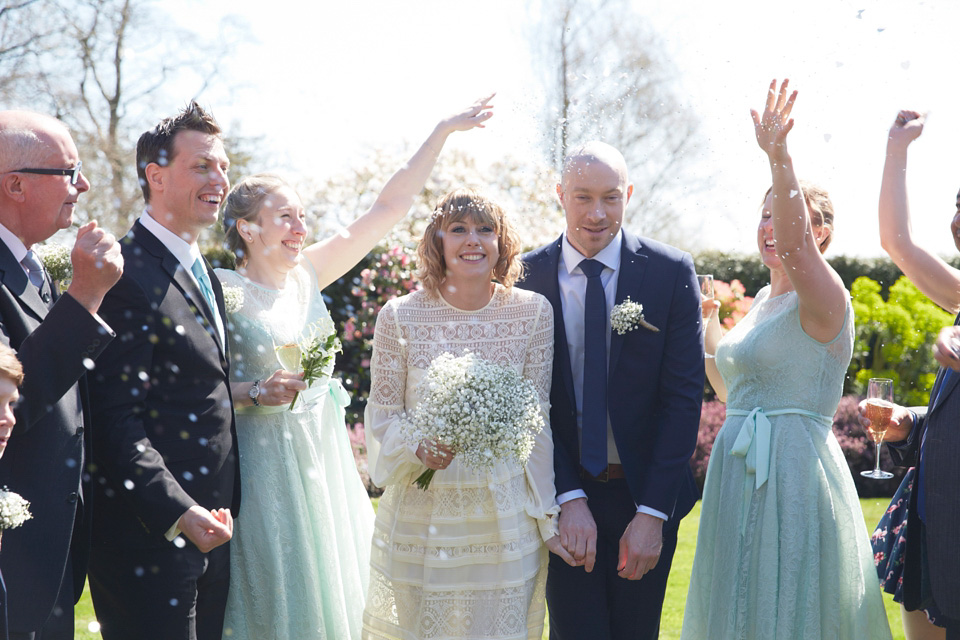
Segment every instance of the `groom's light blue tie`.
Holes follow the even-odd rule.
[[[587,279],[584,314],[584,348],[581,414],[581,464],[587,472],[595,476],[600,475],[607,466],[607,361],[606,344],[607,316],[606,301],[600,276],[605,266],[599,261],[587,259],[580,262],[579,267]]]
[[[207,302],[209,309],[214,317],[218,317],[218,309],[210,280],[203,262],[202,258],[198,258],[192,265],[192,272],[198,282],[200,290]]]

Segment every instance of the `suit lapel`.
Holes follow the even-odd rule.
[[[48,304],[43,301],[37,288],[32,285],[22,267],[15,259],[11,251],[4,243],[0,242],[0,282],[14,294],[23,309],[38,320],[43,321],[49,310]]]
[[[624,232],[621,253],[621,261],[616,290],[615,304],[620,304],[629,296],[633,302],[638,302],[640,298],[639,293],[646,268],[647,257],[640,253],[641,246],[639,240],[636,236]],[[615,332],[611,332],[608,379],[612,379],[616,368],[625,337]]]
[[[555,311],[554,316],[555,340],[555,362],[560,364],[560,372],[568,398],[575,399],[575,394],[566,331],[563,316],[562,301],[559,288],[558,273],[561,251],[562,235],[559,240],[553,243],[546,252],[546,259],[542,272],[542,287],[540,291],[548,300]]]
[[[203,295],[193,278],[174,255],[165,247],[161,241],[138,222],[134,225],[134,236],[150,253],[159,258],[162,269],[166,272],[185,298],[186,302],[196,311],[197,320],[211,337],[218,349],[222,359],[226,360],[224,347],[220,340],[216,325]],[[222,308],[222,292],[218,283],[213,286],[218,305]],[[217,279],[211,273],[211,282]]]

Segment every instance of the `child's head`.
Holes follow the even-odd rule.
[[[19,397],[18,387],[23,383],[23,369],[14,351],[9,347],[0,343],[0,458],[2,456],[13,429],[15,422],[13,407]]]

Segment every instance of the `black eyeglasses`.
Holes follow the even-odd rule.
[[[67,169],[28,168],[20,169],[12,172],[28,173],[33,174],[47,175],[70,176],[70,185],[76,185],[79,179],[81,173],[82,161],[78,161],[77,165],[73,168]]]

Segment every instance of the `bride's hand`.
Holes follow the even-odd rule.
[[[465,131],[474,128],[484,128],[484,123],[493,116],[493,105],[489,104],[490,100],[495,96],[495,92],[486,97],[479,99],[466,109],[441,121],[438,126],[449,132],[456,131]]]
[[[565,549],[561,543],[559,535],[555,535],[544,542],[550,552],[555,554],[565,561],[568,565],[576,567],[578,564],[571,554]]]
[[[448,467],[456,453],[447,446],[428,440],[422,440],[415,454],[428,469],[442,470]]]
[[[261,405],[270,406],[288,405],[293,401],[295,394],[307,390],[307,385],[301,380],[302,374],[281,370],[277,370],[261,384],[261,392],[258,399]]]
[[[786,152],[786,138],[794,123],[790,117],[797,95],[797,91],[793,91],[788,98],[787,93],[789,80],[785,79],[777,92],[777,83],[775,79],[771,82],[768,92],[764,111],[761,117],[756,110],[751,110],[751,115],[754,122],[757,141],[760,147],[772,160],[779,157]]]

